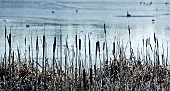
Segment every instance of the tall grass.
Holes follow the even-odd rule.
[[[106,27],[104,23],[105,40],[103,44],[103,59],[101,59],[101,43],[98,39],[96,42],[96,49],[93,55],[91,48],[93,49],[90,37],[91,33],[88,34],[88,46],[86,44],[86,36],[85,34],[84,47],[84,59],[80,56],[82,56],[81,52],[83,48],[83,39],[79,34],[79,37],[75,34],[75,48],[71,45],[72,56],[70,61],[70,53],[69,47],[68,36],[67,35],[66,42],[64,48],[64,59],[60,58],[60,61],[59,58],[58,50],[59,47],[60,53],[60,57],[62,57],[62,35],[60,35],[60,43],[58,48],[57,49],[57,39],[54,35],[53,49],[52,54],[53,52],[52,65],[51,66],[48,62],[47,50],[47,43],[45,34],[43,35],[42,56],[42,62],[40,65],[39,56],[39,50],[41,50],[41,47],[39,47],[39,43],[38,34],[35,42],[36,46],[35,62],[34,60],[33,49],[34,49],[32,35],[31,38],[31,45],[27,46],[26,38],[25,36],[25,42],[25,57],[22,57],[21,53],[21,49],[17,46],[17,51],[12,50],[12,36],[11,31],[7,37],[5,32],[6,39],[9,45],[9,53],[7,56],[5,51],[4,57],[0,64],[5,66],[0,66],[0,73],[1,79],[0,90],[20,90],[29,91],[36,90],[34,91],[42,90],[46,90],[61,91],[59,90],[74,91],[81,90],[88,91],[86,90],[95,91],[105,91],[107,90],[116,91],[120,90],[125,91],[133,90],[131,91],[146,90],[152,90],[150,91],[159,90],[169,90],[169,85],[170,80],[169,78],[170,72],[168,61],[168,41],[167,44],[167,48],[164,48],[164,43],[160,48],[158,39],[154,32],[154,44],[150,44],[150,38],[144,39],[143,38],[141,42],[143,43],[141,50],[138,45],[137,52],[137,56],[134,55],[133,49],[131,45],[130,32],[130,27],[128,26],[129,35],[130,51],[130,56],[125,55],[127,45],[125,47],[122,39],[121,43],[119,38],[113,40],[113,50],[107,46],[106,31]],[[26,50],[28,46],[29,52],[28,63],[27,65]],[[108,51],[112,51],[113,56],[109,58]],[[63,59],[65,61],[64,68],[62,68],[62,63]],[[58,59],[59,61],[59,65],[56,64]],[[91,59],[94,54],[95,58]],[[87,49],[88,48],[88,53],[86,56]],[[56,49],[57,51],[57,58],[56,57]],[[18,56],[13,54],[18,53]],[[87,60],[90,62],[87,65]],[[5,49],[6,51],[6,43],[5,45]],[[161,50],[162,48],[162,52],[158,52]],[[167,53],[164,53],[166,49]],[[6,62],[6,56],[8,60]],[[69,60],[71,64],[68,64]],[[89,59],[85,59],[88,57]],[[6,32],[6,26],[5,29]]]

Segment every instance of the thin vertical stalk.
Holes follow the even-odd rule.
[[[14,73],[15,72],[14,59],[14,52],[13,50],[12,62],[12,72]]]
[[[81,62],[80,58],[81,54],[81,39],[79,39],[79,79],[80,89],[81,87]]]
[[[43,52],[42,65],[42,73],[44,73],[44,65],[45,61],[44,63],[45,59],[45,46],[46,42],[45,37],[45,33],[43,36]]]
[[[60,28],[60,74],[62,71],[62,30]]]
[[[36,44],[36,85],[35,90],[38,91],[38,54],[39,50],[38,41],[38,37],[37,35]]]
[[[26,36],[25,39],[25,64],[27,62],[26,55]]]
[[[8,58],[9,65],[8,63],[9,70],[10,82],[9,86],[11,87],[11,31],[8,37],[7,36],[9,47],[9,60]]]
[[[46,45],[45,50],[45,56],[44,54],[45,58],[45,77],[47,77],[47,71],[46,73],[47,69],[46,71],[47,67],[48,60],[47,57],[47,42],[45,40],[45,47]],[[45,84],[46,86],[47,79],[45,79]]]
[[[30,49],[30,44],[29,46],[29,66],[31,64],[31,60]]]
[[[33,49],[33,45],[32,34],[32,30],[31,32],[31,45],[32,53],[31,66],[32,70],[31,68],[32,75],[31,75],[33,79],[33,75],[35,75],[34,72],[34,62]],[[32,79],[32,84],[34,84],[34,81]],[[19,52],[19,51],[18,50],[18,52]]]
[[[84,91],[86,91],[86,34],[85,37],[85,41],[84,45],[85,51],[85,61],[83,69],[83,86],[84,84],[83,88],[84,86]]]
[[[73,82],[74,82],[74,72],[73,74],[74,70],[74,59],[75,55],[74,48],[74,44],[72,47],[72,82]],[[74,85],[73,83],[72,84],[72,89],[71,90],[73,91]]]
[[[65,55],[65,77],[64,75],[65,85],[66,89],[64,90],[67,90],[67,58],[68,54],[67,56],[68,44],[67,40],[66,38],[66,42]]]
[[[76,61],[75,74],[75,85],[77,85],[77,56],[78,52],[77,41],[77,35],[75,36],[76,46]]]
[[[86,73],[84,68],[83,70],[83,85],[84,91],[86,91]]]
[[[52,88],[54,91],[55,78],[55,55],[56,43],[56,35],[54,38],[53,51],[53,66],[52,64],[53,72],[53,81]]]
[[[89,35],[88,33],[89,43],[89,61],[90,73],[90,91],[91,91],[93,82],[92,77],[92,65],[91,52],[91,45],[90,38],[91,32]]]
[[[5,71],[5,79],[6,77],[7,66],[6,55],[6,42],[7,34],[6,23],[5,25],[5,39],[4,37],[5,44],[5,48],[4,59],[5,63],[4,61]],[[6,80],[3,81],[6,82]],[[5,87],[6,87],[6,86],[5,85]]]
[[[85,36],[85,40],[84,44],[85,52],[85,60],[84,67],[86,70],[86,34]]]
[[[7,34],[6,25],[5,28],[5,40],[4,38],[5,42],[5,52],[4,57],[5,63],[4,61],[5,65],[5,71],[7,71],[6,66],[7,62],[6,64],[6,42]]]

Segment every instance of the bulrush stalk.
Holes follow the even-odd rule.
[[[47,42],[45,42],[45,47],[46,45],[45,50],[45,56],[44,54],[45,58],[45,77],[47,77],[47,66],[48,62],[47,55]],[[46,85],[47,79],[45,79],[45,84],[43,85]]]
[[[77,56],[78,52],[77,41],[77,35],[76,35],[75,39],[76,43],[75,41],[76,45],[75,43],[76,47],[76,60],[74,61],[76,61],[75,74],[75,85],[77,85]]]
[[[80,58],[81,56],[81,39],[79,39],[79,84],[81,89],[81,65],[82,63]]]
[[[31,59],[30,48],[30,44],[29,46],[29,66],[31,63]]]
[[[52,88],[54,91],[55,86],[54,88],[55,80],[55,55],[56,43],[56,35],[54,38],[53,51],[53,61],[52,65],[53,73],[53,79]]]
[[[9,35],[10,36],[7,36],[9,47],[9,56],[8,61],[9,73],[10,82],[9,86],[11,86],[11,49],[12,51],[11,46],[12,48],[11,43],[11,31]]]
[[[12,73],[16,72],[15,71],[14,60],[14,52],[13,50],[12,59]]]
[[[67,41],[68,37],[66,40],[65,53],[65,74],[64,78],[65,84],[64,82],[66,89],[64,90],[67,90],[67,73],[68,75],[67,70],[67,58],[68,60],[67,56],[68,57],[67,53],[68,49],[68,42]]]
[[[35,90],[38,91],[38,54],[39,50],[38,41],[38,37],[37,35],[36,44],[36,74],[35,72],[36,78],[36,83]]]
[[[60,28],[60,75],[62,72],[62,30]],[[61,76],[61,78],[62,78],[62,77]]]
[[[18,58],[18,60],[19,66],[17,67],[20,68],[21,64],[21,60],[19,48],[17,46]],[[19,76],[19,78],[20,78],[20,77]],[[19,70],[19,69],[18,69],[18,70]]]
[[[83,85],[84,91],[86,91],[86,70],[85,72],[86,68],[86,34],[85,36],[84,48],[85,50],[85,60],[83,68]]]
[[[5,47],[4,60],[4,64],[5,72],[5,76],[4,77],[6,78],[7,67],[7,63],[6,58],[7,60],[6,53],[6,43],[7,33],[6,24],[5,27],[5,38],[4,39],[5,43]],[[6,83],[6,80],[3,81]],[[6,86],[5,87],[6,89]]]
[[[43,52],[42,65],[42,73],[44,73],[44,69],[45,57],[45,47],[46,43],[45,34],[43,36]]]
[[[73,91],[74,85],[74,59],[75,55],[74,48],[74,44],[72,47],[72,66],[71,64],[72,70],[72,83],[73,81],[72,85],[72,89],[71,90]]]
[[[105,56],[104,51],[105,47],[105,43],[103,43],[103,63],[105,66],[106,61],[105,63]]]
[[[90,37],[91,33],[88,34],[89,42],[89,61],[90,73],[90,78],[89,76],[90,80],[90,89],[89,87],[90,91],[91,91],[93,83],[92,76],[92,65],[91,52],[91,46]]]
[[[165,66],[166,64],[165,68],[166,66],[165,70],[166,69],[165,73],[166,77],[165,75],[166,79],[166,83],[164,84],[168,85],[168,67],[167,69],[168,63],[168,40],[167,42],[167,55],[166,62]],[[166,88],[170,88],[170,86],[168,87]]]
[[[131,41],[130,34],[131,32],[129,24],[128,26],[129,38],[130,51],[130,61],[132,61],[132,54],[131,45]]]
[[[113,42],[113,56],[115,60],[115,49],[116,51],[115,46],[115,42]]]
[[[26,52],[26,46],[27,48],[26,43],[26,36],[25,38],[25,64],[27,62],[26,55],[27,55]]]
[[[5,44],[5,52],[4,57],[5,63],[4,61],[5,65],[5,71],[7,71],[6,66],[7,65],[6,58],[6,42],[7,34],[6,25],[5,28],[5,40],[4,38]]]
[[[104,46],[105,48],[103,49],[106,49],[106,59],[103,60],[108,60],[108,51],[107,46],[106,33],[106,27],[104,23],[104,33],[105,39]]]
[[[95,74],[95,90],[98,90],[96,89],[97,83],[97,79],[96,81],[97,77],[97,53],[99,52],[100,54],[100,44],[98,40],[96,43],[96,51],[95,55],[96,55],[94,68]],[[100,62],[100,72],[101,70],[101,60]],[[100,61],[100,58],[99,59]]]
[[[168,61],[168,40],[167,43],[167,53],[166,64],[166,70],[168,65],[168,63],[167,65]]]
[[[32,67],[32,74],[33,74],[34,62],[33,49],[33,45],[32,34],[32,30],[31,33],[31,43],[32,55],[32,63],[31,61]]]
[[[95,82],[94,87],[95,85],[94,89],[96,90],[97,83],[96,80],[97,76],[96,78],[97,72],[96,68],[97,64],[96,66],[97,62],[97,56],[98,46],[98,42],[96,42],[96,46],[95,59],[94,69],[95,77]]]
[[[84,61],[85,59],[84,66],[85,70],[86,68],[86,34],[85,36],[84,46],[85,52],[85,58]]]

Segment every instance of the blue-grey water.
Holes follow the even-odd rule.
[[[4,27],[7,26],[7,34],[11,31],[12,35],[12,49],[17,53],[17,47],[21,49],[21,54],[24,58],[25,45],[24,44],[24,38],[27,37],[27,56],[28,54],[28,47],[31,43],[31,32],[33,39],[34,53],[36,52],[35,45],[36,37],[38,34],[39,40],[39,58],[43,57],[42,56],[42,38],[44,31],[47,39],[47,43],[48,49],[47,56],[52,59],[52,50],[53,40],[54,36],[57,36],[57,45],[59,45],[59,41],[60,29],[62,32],[62,36],[63,46],[65,44],[65,40],[68,34],[68,43],[70,50],[72,45],[76,46],[75,45],[75,35],[78,34],[82,40],[82,58],[84,59],[84,36],[91,32],[92,52],[93,56],[95,53],[95,43],[98,39],[101,44],[101,49],[104,41],[104,35],[103,24],[106,23],[107,39],[109,51],[109,57],[113,57],[112,54],[112,45],[114,38],[119,39],[122,43],[122,39],[125,47],[129,39],[128,28],[128,24],[131,29],[131,35],[132,47],[134,50],[136,56],[137,47],[142,48],[142,39],[150,38],[151,42],[154,48],[154,40],[153,35],[155,33],[159,40],[160,45],[160,55],[162,52],[162,42],[164,47],[165,57],[166,55],[167,41],[170,41],[170,1],[167,5],[164,3],[169,1],[167,0],[152,0],[152,4],[150,5],[150,1],[146,0],[145,1],[141,0],[141,1],[146,3],[144,4],[140,4],[140,0],[106,0],[107,1],[101,0],[92,0],[94,1],[88,0],[0,0],[0,52],[2,56],[5,50],[4,31]],[[127,10],[133,17],[126,17]],[[62,52],[64,57],[64,46]],[[129,43],[126,50],[129,50]],[[30,26],[26,29],[26,24]],[[81,34],[80,31],[84,31]],[[167,45],[170,47],[170,43]],[[129,52],[125,54],[129,55]],[[170,53],[170,48],[169,49],[169,55]],[[151,20],[155,20],[154,22]],[[54,11],[54,13],[51,12]]]

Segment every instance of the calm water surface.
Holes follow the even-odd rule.
[[[150,6],[149,3],[151,2],[146,0],[146,4],[140,4],[140,0],[120,0],[119,2],[116,0],[99,1],[99,0],[88,1],[68,0],[61,1],[57,0],[1,0],[0,3],[0,49],[2,56],[4,52],[4,27],[6,23],[8,34],[11,30],[12,34],[12,48],[15,52],[18,46],[21,50],[22,55],[24,56],[25,45],[24,44],[24,38],[27,37],[27,55],[28,53],[28,47],[31,42],[31,32],[33,38],[34,54],[35,52],[35,42],[37,34],[39,38],[39,47],[40,51],[39,57],[42,58],[42,37],[45,31],[45,33],[47,40],[48,51],[47,54],[49,58],[52,58],[52,48],[53,40],[54,36],[57,36],[57,45],[59,45],[59,35],[61,34],[60,29],[62,32],[62,37],[63,45],[65,45],[65,40],[68,34],[68,42],[70,49],[72,45],[75,45],[75,35],[78,34],[82,40],[82,45],[84,45],[85,36],[86,35],[91,32],[92,52],[94,59],[95,49],[95,43],[98,39],[101,43],[101,48],[104,41],[104,37],[103,24],[106,23],[107,35],[107,40],[109,49],[109,57],[112,57],[112,45],[114,38],[119,39],[123,42],[124,46],[126,45],[129,39],[128,30],[128,24],[131,29],[131,37],[132,45],[136,56],[137,47],[142,48],[142,39],[151,38],[151,42],[154,47],[154,43],[153,36],[155,32],[159,40],[160,46],[160,53],[162,53],[162,42],[165,50],[167,47],[167,41],[170,41],[170,1],[168,5],[163,4],[167,1],[166,0],[162,1],[163,0],[154,0]],[[131,17],[127,18],[126,16],[127,11],[133,16],[137,17]],[[84,60],[84,46],[82,48],[82,57]],[[26,25],[29,25],[29,28],[26,28]],[[152,23],[152,19],[156,20]],[[64,48],[62,51],[64,56]],[[129,51],[125,54],[129,55]],[[80,31],[84,31],[81,34]],[[127,45],[127,51],[129,48]],[[168,45],[170,47],[170,46],[170,42]],[[78,10],[78,12],[75,11]],[[54,11],[54,13],[51,12]],[[169,47],[169,53],[170,49]],[[166,49],[165,52],[166,55]]]

